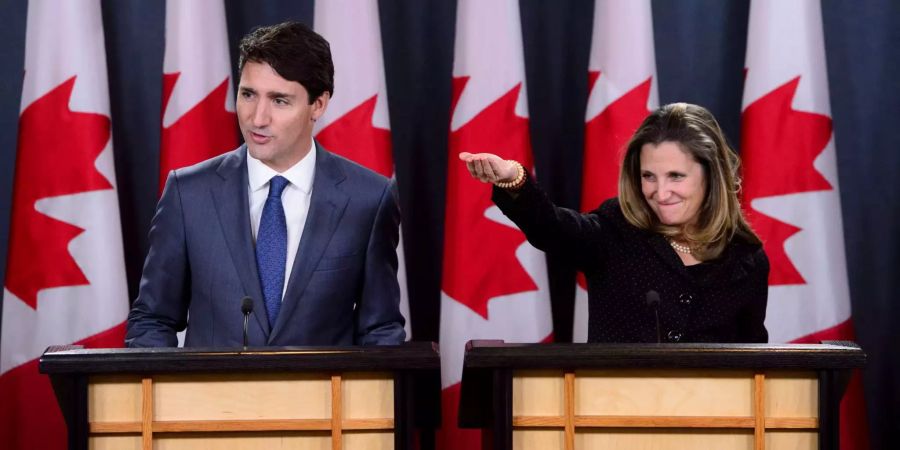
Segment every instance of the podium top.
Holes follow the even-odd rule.
[[[39,360],[39,369],[41,373],[56,375],[61,374],[169,373],[202,372],[309,371],[439,371],[440,359],[437,344],[430,342],[411,342],[393,346],[292,347],[226,348],[182,348],[84,349],[80,346],[50,346]]]
[[[866,355],[855,343],[843,341],[833,341],[821,344],[577,344],[564,343],[544,344],[513,344],[495,340],[475,340],[467,342],[463,369],[593,369],[616,368],[662,368],[781,369],[851,369],[865,367]]]

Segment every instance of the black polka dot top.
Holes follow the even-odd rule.
[[[493,200],[504,213],[522,229],[531,244],[545,252],[561,255],[574,263],[585,275],[588,284],[589,310],[588,341],[596,342],[767,342],[768,334],[764,324],[767,302],[769,262],[760,245],[733,240],[718,259],[694,266],[686,267],[662,235],[634,227],[625,220],[617,199],[606,200],[598,209],[586,214],[555,206],[533,181],[528,180],[515,197],[498,188],[494,189]],[[660,301],[648,301],[648,291],[657,291]]]

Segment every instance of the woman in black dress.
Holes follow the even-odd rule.
[[[714,116],[701,106],[679,103],[664,106],[647,116],[628,144],[620,172],[618,197],[607,200],[587,214],[555,206],[529,176],[520,163],[486,153],[459,155],[475,178],[494,184],[493,200],[505,214],[521,228],[534,247],[570,258],[587,277],[589,300],[589,342],[767,342],[768,334],[764,324],[767,301],[769,264],[760,241],[743,216],[738,198],[740,183],[738,176],[739,158],[729,146]]]

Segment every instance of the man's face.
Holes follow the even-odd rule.
[[[241,132],[251,155],[276,171],[283,172],[301,160],[311,148],[311,140],[314,121],[324,113],[330,96],[326,91],[310,105],[307,91],[300,83],[282,78],[269,64],[247,61],[243,67],[241,74],[236,105],[237,115]]]

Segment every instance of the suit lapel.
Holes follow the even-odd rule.
[[[315,269],[335,231],[349,200],[349,196],[337,187],[347,177],[337,164],[333,155],[326,151],[316,141],[316,164],[309,209],[304,227],[279,316],[269,338],[269,343],[273,342],[281,330],[290,319],[297,307]]]
[[[269,326],[259,280],[250,224],[248,189],[248,178],[246,160],[246,146],[242,146],[224,159],[217,169],[217,173],[222,179],[220,184],[211,189],[220,225],[234,265],[245,293],[254,300],[254,316],[265,334],[269,334]]]

